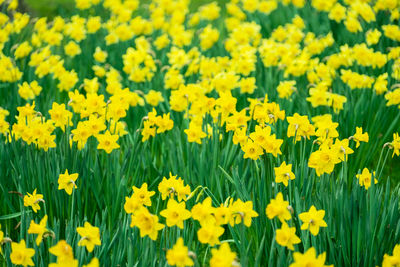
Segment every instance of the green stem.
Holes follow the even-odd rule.
[[[383,153],[384,149],[384,146],[381,151],[380,155],[376,169],[377,170],[379,170],[380,165]]]
[[[71,223],[73,222],[74,206],[74,194],[75,190],[72,191],[71,199],[72,197],[71,202],[72,202],[71,207],[70,221]]]
[[[380,179],[381,176],[385,165],[390,151],[390,149],[388,149],[385,156],[382,166],[380,170],[380,172],[379,172],[377,177],[379,177]],[[383,152],[383,149],[382,150]]]

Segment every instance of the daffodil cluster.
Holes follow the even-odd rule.
[[[149,236],[150,239],[156,241],[158,236],[158,232],[166,227],[177,227],[181,229],[188,227],[194,227],[196,220],[200,225],[197,234],[198,242],[212,246],[221,244],[220,238],[225,233],[225,228],[229,225],[233,227],[238,224],[242,224],[246,227],[251,227],[253,217],[258,217],[258,213],[253,210],[253,203],[249,201],[244,202],[239,199],[235,200],[231,198],[217,207],[213,207],[211,198],[207,197],[201,202],[196,200],[196,205],[188,204],[190,199],[192,199],[200,187],[192,192],[189,186],[184,184],[182,179],[170,173],[169,178],[164,177],[158,186],[158,190],[163,200],[168,199],[166,207],[160,212],[160,216],[165,218],[165,225],[160,223],[158,215],[149,213],[149,209],[152,205],[151,197],[155,195],[155,191],[148,191],[148,186],[146,182],[139,188],[132,186],[133,194],[125,199],[124,209],[131,217],[131,222],[130,226],[139,228],[141,237]],[[177,243],[172,249],[168,251],[166,256],[169,264],[179,266],[193,266],[193,261],[189,256],[194,253],[189,253],[187,249],[183,244],[183,239],[178,239]],[[232,264],[236,261],[235,253],[230,252],[229,246],[225,243],[220,247],[221,253],[215,248],[215,254],[209,263],[214,267],[220,261]],[[225,259],[220,257],[226,252],[233,256]],[[188,205],[193,206],[188,210]],[[197,199],[201,196],[199,192]]]
[[[362,208],[354,226],[365,227],[374,242],[382,232],[369,229],[381,224],[388,229],[398,222],[376,219],[391,198],[399,190],[382,186],[389,176],[398,174],[400,105],[400,2],[396,0],[235,0],[224,1],[156,0],[142,2],[138,0],[74,0],[74,8],[64,16],[38,17],[23,12],[18,0],[0,0],[0,155],[5,155],[0,164],[1,191],[5,196],[1,206],[12,215],[0,214],[0,221],[7,221],[7,231],[0,230],[0,252],[9,264],[28,266],[47,263],[51,266],[98,266],[104,258],[124,257],[124,262],[115,261],[115,265],[132,265],[141,254],[112,246],[123,241],[151,247],[149,254],[159,251],[153,265],[198,266],[208,264],[212,267],[250,265],[328,266],[340,254],[347,265],[355,264],[340,253],[353,253],[354,244],[342,244],[333,218],[339,218],[336,203],[341,208],[349,198],[355,215]],[[384,254],[390,247],[385,243],[372,258],[386,267],[400,265],[400,246],[391,247],[392,255]],[[362,209],[370,210],[375,197],[383,199],[375,215],[361,214]],[[256,251],[251,263],[243,259],[250,250]],[[339,210],[351,217],[346,224],[353,224],[353,210]],[[398,243],[397,232],[387,232],[395,237],[386,242]],[[363,232],[359,230],[356,243],[361,245]],[[163,176],[169,170],[182,175]],[[356,258],[357,264],[368,264],[367,260]],[[323,197],[331,192],[332,203]],[[12,230],[10,225],[17,220],[19,224]],[[9,195],[22,197],[9,201]],[[19,236],[18,241],[10,239],[10,235]],[[51,262],[35,262],[42,258]]]

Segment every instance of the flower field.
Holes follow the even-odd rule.
[[[235,0],[217,2],[189,0],[75,0],[66,12],[47,18],[24,12],[17,0],[0,0],[0,266],[209,266],[213,267],[236,266],[400,266],[400,1],[394,0]]]

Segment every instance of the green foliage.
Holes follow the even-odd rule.
[[[287,196],[293,208],[294,225],[299,226],[298,215],[313,205],[326,211],[325,219],[328,225],[317,237],[310,236],[306,231],[299,232],[302,243],[296,250],[304,250],[313,245],[319,253],[327,251],[327,262],[339,266],[375,266],[381,263],[384,253],[392,250],[394,244],[400,240],[399,185],[390,191],[390,184],[383,181],[366,191],[352,178],[356,173],[345,172],[346,163],[332,175],[325,175],[319,178],[303,164],[295,170],[296,178],[286,189],[282,184],[271,187],[274,181],[273,166],[277,165],[276,159],[265,156],[258,162],[243,159],[237,148],[225,139],[213,138],[200,146],[187,143],[178,126],[162,140],[158,138],[142,144],[137,133],[126,137],[120,145],[129,148],[122,151],[115,151],[110,155],[97,151],[93,142],[89,143],[89,149],[85,151],[69,150],[65,139],[61,139],[57,148],[46,153],[19,142],[0,146],[0,157],[7,160],[0,162],[1,177],[8,177],[0,185],[2,214],[11,214],[0,218],[4,230],[15,240],[28,236],[28,241],[38,252],[34,259],[38,266],[45,266],[52,257],[48,258],[47,249],[59,239],[65,239],[70,244],[75,244],[74,251],[79,262],[89,262],[94,254],[107,267],[114,264],[128,265],[143,264],[158,266],[165,261],[165,249],[172,247],[178,237],[183,236],[190,249],[196,252],[199,266],[208,261],[208,246],[197,243],[195,229],[187,224],[183,231],[172,228],[162,230],[158,241],[154,242],[147,238],[140,238],[137,229],[129,228],[130,218],[123,210],[124,198],[131,194],[130,186],[147,182],[151,190],[157,191],[157,185],[169,171],[179,174],[193,189],[199,186],[206,186],[193,198],[186,203],[191,208],[198,198],[212,197],[214,206],[219,206],[229,197],[253,201],[255,210],[259,213],[249,230],[242,225],[226,228],[222,240],[230,237],[239,254],[242,266],[264,266],[268,264],[286,267],[292,260],[292,254],[274,242],[274,231],[277,227],[276,221],[268,220],[265,215],[265,208],[271,199],[280,191]],[[93,255],[89,255],[84,248],[76,246],[78,237],[75,230],[77,226],[82,226],[84,221],[88,221],[99,227],[103,246],[95,249]],[[26,235],[30,220],[49,215],[49,226],[56,234],[56,240],[46,239],[44,246],[36,247],[33,235]],[[46,201],[37,215],[24,208],[22,198],[10,190],[32,192],[35,188],[44,195]],[[71,197],[57,189],[57,177],[65,169],[79,173],[78,188]],[[167,206],[156,193],[150,211],[157,214]],[[303,144],[299,142],[296,146],[299,151],[288,158],[289,163],[300,157]],[[10,254],[10,248],[6,246],[5,254]],[[20,223],[18,231],[12,230]]]
[[[43,17],[43,16],[48,17],[53,17],[57,15],[67,15],[71,13],[73,11],[74,7],[74,1],[72,0],[24,0],[29,10],[34,16]]]
[[[382,264],[383,254],[390,252],[400,240],[400,186],[397,180],[400,176],[399,159],[391,157],[391,151],[384,145],[400,127],[400,115],[397,107],[386,107],[383,96],[378,96],[372,91],[352,91],[336,77],[333,82],[340,93],[348,98],[345,109],[338,114],[333,114],[333,120],[340,122],[338,130],[342,138],[353,135],[357,125],[369,132],[370,142],[362,144],[348,160],[338,165],[332,174],[319,177],[307,165],[310,153],[316,149],[312,141],[293,142],[293,138],[286,138],[287,121],[279,121],[274,127],[277,136],[283,139],[282,156],[276,158],[266,154],[256,161],[245,159],[239,146],[232,143],[232,134],[208,117],[204,121],[213,127],[212,137],[204,139],[201,145],[188,142],[185,132],[190,122],[183,114],[172,111],[166,101],[156,108],[158,112],[171,112],[174,128],[143,143],[140,133],[143,118],[153,108],[149,106],[129,110],[125,119],[130,133],[118,141],[122,149],[113,151],[110,155],[96,149],[97,143],[94,138],[89,139],[87,147],[80,151],[69,143],[70,127],[64,133],[57,128],[57,147],[46,152],[20,141],[0,143],[0,223],[5,234],[16,241],[26,238],[28,246],[35,248],[34,262],[40,267],[56,260],[47,250],[62,238],[72,245],[75,257],[84,265],[94,256],[98,257],[103,266],[166,266],[165,251],[174,245],[178,237],[183,237],[190,250],[196,252],[195,266],[204,266],[209,263],[211,247],[197,242],[197,223],[186,222],[183,231],[175,227],[162,229],[156,242],[139,236],[139,229],[130,227],[130,218],[123,209],[125,197],[132,194],[131,186],[139,186],[145,182],[149,184],[149,189],[157,192],[149,209],[152,214],[159,214],[166,206],[157,191],[158,183],[170,172],[183,178],[197,194],[186,203],[189,208],[210,195],[214,208],[230,199],[252,200],[254,209],[259,215],[248,229],[243,225],[225,226],[225,233],[220,239],[228,243],[238,255],[242,266],[287,266],[293,262],[293,253],[275,242],[275,230],[280,227],[277,220],[269,220],[265,214],[265,208],[278,192],[282,192],[293,208],[292,221],[302,242],[295,247],[295,251],[304,251],[313,246],[318,254],[327,252],[327,263],[337,266],[374,266]],[[345,43],[354,44],[363,38],[349,34],[342,25],[334,25],[326,18],[308,6],[299,11],[281,5],[278,10],[268,16],[261,14],[247,14],[249,19],[261,25],[262,36],[269,37],[273,29],[290,20],[297,12],[306,19],[306,30],[322,34],[334,31],[337,43],[322,54],[322,58]],[[118,70],[122,69],[121,57],[133,41],[106,46],[101,32],[89,36],[81,44],[82,54],[65,60],[66,69],[76,69],[82,84],[84,78],[94,76],[90,67],[94,64],[92,55],[97,45],[104,46],[109,56],[109,63]],[[275,67],[265,68],[259,59],[255,73],[258,89],[253,97],[262,98],[267,93],[271,100],[278,99],[275,88],[284,77],[282,71]],[[287,115],[297,112],[311,116],[332,112],[324,106],[314,109],[306,102],[308,81],[300,77],[297,82],[298,91],[291,100],[279,100]],[[44,90],[36,100],[36,106],[46,118],[53,102],[68,103],[68,93],[56,90],[57,82],[48,76],[39,80]],[[325,218],[328,226],[315,237],[300,229],[299,214],[309,209],[311,205],[326,211]],[[78,246],[79,236],[75,230],[87,220],[100,229],[102,244],[91,253]],[[17,107],[25,103],[18,95],[17,84],[0,84],[0,105],[10,111],[10,123],[14,123]],[[29,0],[28,4],[41,15],[69,14],[72,10],[71,1]],[[55,239],[47,237],[42,245],[36,246],[33,235],[26,234],[30,221],[42,218],[46,213],[49,217],[48,226],[55,234]],[[296,179],[286,187],[274,182],[274,168],[284,161],[292,164]],[[77,188],[71,196],[58,189],[57,177],[66,170],[79,174]],[[151,82],[135,84],[124,77],[125,86],[147,92],[152,89],[163,88],[164,72],[158,71]],[[367,191],[359,185],[356,176],[365,166],[376,171],[379,182]],[[44,195],[45,203],[41,203],[41,210],[36,214],[24,206],[22,196],[35,190]],[[23,80],[35,80],[34,69],[28,66],[28,61],[23,59],[15,62],[24,72]],[[221,43],[206,52],[207,56],[226,56],[227,52]],[[4,257],[0,255],[0,265],[11,266],[10,258],[11,246],[7,243],[4,247]],[[156,51],[156,58],[164,65],[168,65],[165,51]],[[238,97],[238,110],[245,107],[246,95]],[[375,49],[383,51],[389,46],[382,41]],[[165,99],[169,99],[170,91],[160,89]],[[362,73],[366,69],[355,65],[352,70]],[[109,96],[102,84],[99,92]],[[193,1],[193,9],[204,1]],[[216,22],[216,27],[223,24],[223,17]],[[392,66],[387,66],[380,72],[389,72]],[[15,36],[8,46],[19,41]],[[199,41],[196,35],[193,43],[197,45]],[[226,32],[221,32],[221,38],[226,38]],[[63,54],[61,47],[55,53]],[[148,38],[156,39],[155,33]]]

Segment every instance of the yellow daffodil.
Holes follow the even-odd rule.
[[[304,212],[298,215],[300,219],[303,223],[301,227],[302,230],[306,230],[308,229],[311,233],[311,234],[315,236],[319,234],[320,227],[327,227],[327,225],[323,218],[325,215],[325,210],[316,210],[315,206],[313,205],[312,205],[309,210],[308,212]]]
[[[95,246],[99,246],[101,245],[100,234],[99,228],[97,227],[92,226],[89,222],[85,222],[84,227],[77,227],[77,231],[81,237],[80,241],[78,242],[78,246],[85,246],[89,252],[93,251]]]
[[[188,247],[184,246],[183,239],[179,238],[173,248],[168,250],[166,256],[168,264],[172,266],[182,267],[189,266],[193,266],[194,264],[193,260],[189,257],[189,252]]]
[[[78,177],[78,173],[69,174],[67,169],[64,174],[60,174],[58,180],[58,185],[59,183],[58,190],[62,190],[64,189],[67,194],[70,195],[72,194],[73,189],[75,189],[77,188],[76,181]]]

